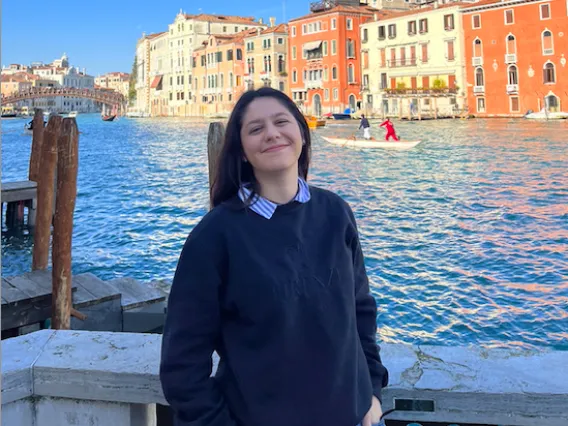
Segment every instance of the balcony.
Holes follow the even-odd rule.
[[[506,88],[508,94],[511,94],[518,93],[519,88],[518,84],[508,84]]]
[[[411,66],[416,66],[416,58],[408,58],[404,59],[400,59],[392,60],[387,61],[387,66],[390,68],[404,67]]]
[[[482,86],[474,86],[473,89],[473,93],[476,94],[481,94],[485,93],[485,89],[484,85]]]
[[[505,54],[505,63],[508,64],[513,64],[517,62],[517,55],[515,54]]]
[[[413,96],[417,96],[421,95],[426,96],[455,96],[457,93],[457,89],[453,88],[408,88],[398,89],[386,88],[381,83],[381,90],[383,90],[385,95],[390,96],[399,96],[404,95]]]
[[[483,66],[484,60],[483,62],[483,57],[472,57],[472,65],[475,66]]]
[[[321,79],[317,79],[315,80],[309,80],[305,81],[305,88],[306,90],[322,88],[323,87],[323,83]]]

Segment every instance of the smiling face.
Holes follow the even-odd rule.
[[[262,97],[254,100],[249,104],[243,117],[240,135],[245,158],[251,165],[255,172],[268,173],[277,173],[298,168],[298,162],[302,149],[302,138],[300,126],[290,111],[276,99],[269,97]]]

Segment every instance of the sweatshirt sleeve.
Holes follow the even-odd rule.
[[[168,301],[168,309],[163,334],[160,369],[160,378],[164,395],[174,412],[176,426],[237,426],[231,416],[226,402],[214,378],[210,377],[212,372],[212,356],[220,335],[220,314],[219,293],[223,278],[224,262],[224,246],[215,225],[206,217],[194,229],[186,240],[179,259]]]
[[[382,363],[381,358],[379,353],[380,349],[376,341],[376,337],[377,327],[376,323],[377,313],[377,308],[375,299],[370,292],[366,270],[355,219],[350,208],[348,208],[353,227],[353,234],[351,240],[351,247],[353,256],[356,308],[357,327],[359,336],[367,361],[373,388],[373,394],[382,402],[381,392],[382,388],[387,386],[388,382],[388,371]]]

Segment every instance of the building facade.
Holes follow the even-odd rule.
[[[95,78],[95,85],[101,88],[111,89],[122,94],[127,98],[129,94],[129,86],[130,74],[122,72],[111,72]]]
[[[368,115],[381,116],[407,116],[416,117],[424,114],[439,115],[451,115],[463,112],[467,101],[463,44],[464,42],[459,11],[460,4],[435,5],[398,13],[382,13],[376,16],[376,20],[361,25],[362,51],[362,77],[363,109]]]
[[[568,51],[568,3],[563,0],[540,1],[536,0],[485,0],[462,9],[464,31],[467,78],[467,91],[471,113],[477,116],[523,116],[528,110],[539,111],[545,107],[550,111],[559,111],[568,112],[568,70],[566,66]]]
[[[192,72],[192,66],[193,50],[201,47],[209,38],[211,34],[232,35],[251,28],[267,28],[260,20],[256,20],[252,17],[245,17],[207,14],[189,15],[180,11],[166,32],[142,37],[137,43],[137,90],[136,109],[142,112],[148,112],[153,115],[170,116],[185,116],[192,115],[200,109],[192,105],[197,97],[194,92]]]
[[[234,35],[211,35],[208,40],[204,42],[202,47],[194,50],[192,59],[193,71],[192,71],[194,94],[191,114],[197,116],[228,116],[236,101],[245,90],[243,78],[245,73],[244,46],[244,38],[256,33],[257,29],[249,29]]]
[[[359,5],[359,1],[336,1],[332,0],[311,5],[311,13],[289,21],[289,80],[291,97],[305,114],[312,114],[318,116],[331,112],[342,113],[348,108],[352,111],[357,111],[361,105],[361,75],[360,71],[361,49],[359,25],[372,19],[376,10],[365,5]]]
[[[286,24],[275,25],[275,19],[270,17],[270,26],[263,30],[259,29],[251,35],[244,38],[245,48],[244,52],[245,56],[244,84],[246,89],[252,89],[262,87],[270,87],[285,92],[288,90],[288,76],[286,67],[288,52],[288,29]]]

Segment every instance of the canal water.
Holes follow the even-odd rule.
[[[349,149],[328,144],[319,135],[351,135],[357,129],[357,122],[318,129],[315,133],[310,183],[335,191],[349,201],[357,218],[370,281],[379,306],[378,341],[448,345],[477,344],[488,346],[551,347],[568,351],[568,122],[534,122],[519,120],[496,119],[491,120],[395,122],[404,140],[423,139],[421,146],[406,152]],[[208,209],[208,186],[206,140],[208,121],[181,119],[121,119],[115,122],[103,122],[98,115],[79,115],[80,156],[73,253],[74,273],[91,272],[103,279],[127,276],[142,280],[171,280],[185,237]],[[27,179],[31,136],[23,133],[24,120],[2,120],[2,181]],[[6,276],[31,270],[31,236],[2,234],[2,276]],[[380,138],[384,133],[375,126],[373,134]]]

